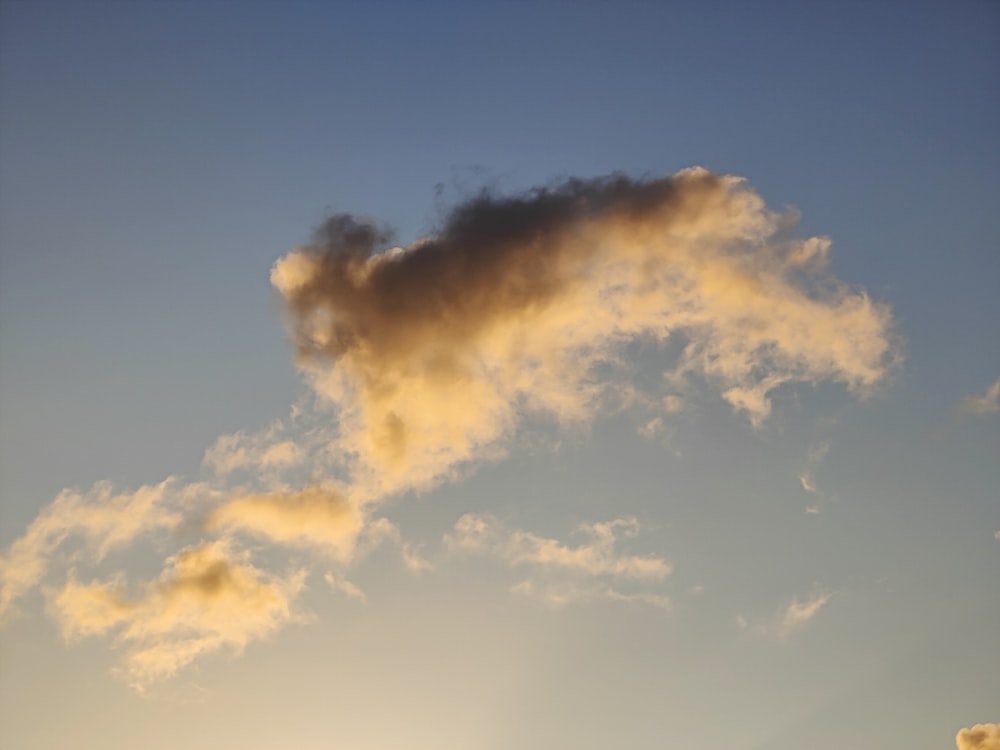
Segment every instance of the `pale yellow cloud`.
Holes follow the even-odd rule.
[[[203,461],[204,465],[210,468],[219,476],[224,476],[242,469],[260,472],[297,466],[306,461],[306,452],[303,445],[293,440],[282,437],[284,426],[280,423],[275,423],[268,428],[254,433],[238,432],[221,436],[206,450]]]
[[[788,637],[804,628],[817,617],[819,613],[829,602],[833,598],[834,594],[828,591],[817,591],[803,601],[795,598],[785,605],[770,619],[755,625],[751,631],[760,636],[775,638],[780,640]],[[745,630],[750,628],[750,621],[741,614],[736,618],[740,628]]]
[[[342,215],[331,218],[313,244],[279,259],[271,276],[291,311],[302,364],[316,390],[335,405],[340,431],[332,450],[342,457],[352,485],[372,499],[452,478],[470,461],[500,457],[526,413],[541,415],[565,425],[592,419],[608,389],[628,368],[619,353],[623,344],[637,339],[660,344],[681,336],[687,345],[670,373],[674,382],[693,376],[707,378],[730,404],[759,426],[771,411],[774,391],[790,382],[837,381],[862,396],[883,380],[898,355],[892,341],[890,310],[831,277],[825,269],[828,239],[784,240],[789,220],[770,211],[745,181],[693,169],[659,180],[636,182],[623,177],[571,182],[511,199],[480,197],[457,208],[439,234],[405,249],[378,252],[386,236],[373,225]],[[662,400],[665,413],[680,411],[682,400]],[[653,435],[662,427],[653,416],[643,429]]]
[[[988,387],[982,396],[970,396],[963,398],[959,404],[959,410],[963,412],[985,416],[1000,412],[1000,377]]]
[[[49,592],[50,606],[68,640],[114,632],[126,649],[118,674],[140,692],[156,681],[172,676],[201,656],[225,649],[240,654],[248,643],[268,636],[295,618],[292,603],[305,584],[305,571],[295,571],[282,578],[262,572],[250,564],[247,554],[235,551],[229,542],[220,540],[185,549],[169,559],[160,579],[144,585],[139,596],[129,597],[121,577],[104,582],[80,583],[72,575],[62,590]]]
[[[78,536],[84,541],[90,560],[99,561],[112,549],[127,545],[140,535],[151,530],[172,528],[182,520],[182,507],[188,499],[206,489],[197,484],[179,488],[176,479],[170,478],[157,485],[145,485],[132,492],[115,493],[109,482],[96,483],[87,493],[69,489],[61,492],[34,520],[23,535],[14,541],[0,561],[0,616],[6,613],[15,600],[36,586],[44,577],[52,554],[68,540]]]
[[[974,725],[972,728],[963,728],[956,734],[956,745],[959,750],[1000,750],[1000,724],[992,723]]]
[[[350,598],[356,599],[362,602],[366,602],[367,598],[363,591],[348,579],[335,575],[331,572],[324,573],[324,579],[329,586],[335,591],[341,593]]]
[[[364,511],[346,498],[340,488],[321,485],[314,485],[295,491],[274,492],[238,495],[219,506],[208,515],[204,526],[209,530],[239,531],[286,545],[313,547],[339,560],[348,561],[353,557],[360,536],[365,528]]]
[[[793,599],[783,611],[778,622],[778,633],[784,635],[789,634],[800,629],[810,622],[832,598],[832,594],[828,592],[821,592],[815,594],[803,602]]]
[[[578,545],[567,545],[555,539],[541,536],[518,529],[509,529],[492,515],[468,513],[461,517],[456,523],[452,532],[445,537],[445,545],[454,552],[483,554],[499,558],[515,566],[524,565],[582,573],[592,576],[604,576],[661,581],[671,573],[671,565],[661,557],[628,555],[620,553],[615,548],[619,535],[631,537],[638,533],[639,525],[635,519],[618,519],[608,522],[582,524],[576,532],[588,540]]]
[[[609,601],[643,605],[661,609],[669,609],[671,602],[667,595],[644,592],[623,592],[606,583],[583,582],[577,581],[542,582],[528,579],[511,587],[511,592],[535,599],[554,609],[560,609],[575,604],[586,604],[601,601]]]

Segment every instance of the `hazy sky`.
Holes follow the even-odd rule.
[[[0,7],[0,738],[5,748],[258,749],[744,748],[754,750],[877,748],[996,750],[1000,744],[1000,270],[996,223],[1000,178],[1000,12],[995,3],[595,3],[5,2]]]

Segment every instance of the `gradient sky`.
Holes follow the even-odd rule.
[[[994,2],[760,3],[18,2],[0,1],[0,499],[0,746],[7,748],[388,748],[452,750],[519,748],[998,748],[1000,730],[958,731],[1000,720],[1000,272],[996,221],[1000,179],[1000,11]],[[619,172],[629,177],[626,207],[643,184],[723,201],[625,220],[616,204],[601,214],[599,182],[584,182],[582,215],[543,233],[540,249],[502,245],[497,277],[458,274],[444,287],[430,271],[380,285],[377,269],[420,265],[430,236],[450,259],[493,245],[477,212],[473,247],[458,240],[448,212],[488,188],[493,209],[531,189]],[[313,232],[337,211],[393,229],[360,292],[343,297],[342,238]],[[546,272],[557,274],[542,310],[481,300]],[[353,344],[333,353],[304,294],[312,282]],[[373,418],[391,414],[423,429],[421,443],[393,452]],[[484,368],[443,385],[429,351],[448,363],[470,352]],[[577,259],[577,238],[598,248],[611,276]],[[631,285],[651,265],[664,273],[652,288]],[[753,236],[721,240],[730,220]],[[668,312],[677,335],[656,338]],[[520,273],[540,252],[553,263]],[[609,298],[620,318],[600,319]],[[758,225],[787,217],[775,234]],[[657,245],[668,230],[685,239]],[[761,350],[739,350],[760,334]]]

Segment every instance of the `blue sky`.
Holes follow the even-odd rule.
[[[86,532],[46,550],[46,572],[3,614],[0,731],[5,747],[195,747],[681,747],[711,745],[739,748],[949,747],[960,728],[998,720],[1000,515],[1000,424],[991,387],[1000,377],[1000,254],[996,249],[995,201],[1000,192],[999,13],[991,2],[949,3],[685,3],[110,3],[8,2],[0,6],[0,534],[6,586],[16,562],[12,551],[64,488],[77,488],[86,507],[121,508],[89,488],[107,479],[120,498],[176,474],[161,523],[98,558]],[[799,213],[792,237],[830,237],[828,276],[889,311],[884,334],[897,360],[865,393],[845,387],[851,366],[795,377],[771,393],[771,412],[758,421],[726,401],[718,372],[697,370],[656,409],[602,405],[575,422],[512,411],[516,429],[498,432],[422,486],[404,472],[395,490],[360,501],[359,551],[336,553],[199,523],[233,497],[270,490],[278,456],[344,445],[350,405],[319,385],[317,372],[360,373],[332,360],[317,370],[295,363],[293,289],[272,285],[272,268],[335,211],[393,226],[399,247],[444,232],[448,210],[486,187],[501,195],[617,172],[657,181],[694,165],[742,178],[773,210]],[[121,671],[130,650],[122,625],[69,639],[58,596],[72,582],[121,581],[129,601],[157,607],[192,549],[219,554],[294,611],[268,610],[242,649],[228,643],[137,689]],[[637,383],[660,389],[681,350],[636,336],[617,350]],[[258,463],[227,476],[205,453],[239,431]],[[539,550],[592,548],[576,579],[551,577]],[[620,581],[601,566],[636,558],[662,561],[669,574]],[[286,493],[342,476],[314,464],[280,480]],[[848,342],[860,335],[832,319],[823,341]],[[600,552],[601,524],[616,520],[612,557]],[[486,522],[486,536],[460,536],[466,513]],[[602,382],[612,401],[631,391],[616,377]],[[174,493],[199,486],[195,512]]]

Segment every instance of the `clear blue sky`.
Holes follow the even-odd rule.
[[[50,549],[46,575],[19,599],[0,629],[0,745],[13,748],[75,747],[638,748],[714,746],[739,748],[950,747],[959,728],[1000,720],[1000,419],[989,390],[1000,376],[1000,261],[996,212],[1000,186],[1000,10],[994,2],[765,3],[7,2],[0,11],[0,549],[9,551],[60,491],[109,479],[120,493],[176,475],[232,491],[202,458],[219,437],[239,431],[260,436],[278,419],[290,444],[308,440],[288,416],[291,404],[312,404],[309,375],[298,370],[270,269],[333,211],[348,211],[392,226],[401,247],[439,230],[446,209],[484,186],[505,192],[617,171],[656,179],[693,165],[744,177],[771,208],[801,214],[794,236],[829,236],[831,274],[891,310],[893,346],[902,361],[865,397],[823,377],[778,388],[770,416],[756,427],[702,374],[661,414],[606,410],[571,428],[527,422],[503,440],[504,460],[479,455],[453,479],[379,499],[375,516],[392,521],[396,537],[350,559],[227,531],[228,553],[287,583],[294,568],[308,576],[294,599],[300,617],[250,641],[238,659],[228,647],[207,653],[141,696],[115,675],[131,646],[118,630],[66,642],[52,601],[74,575],[83,583],[123,575],[131,598],[197,536],[163,526],[95,563],[86,539]],[[559,608],[544,593],[570,584],[512,560],[502,543],[479,556],[456,552],[457,522],[468,512],[495,519],[495,533],[583,545],[579,524],[635,518],[640,531],[616,525],[618,552],[664,560],[673,570],[631,602],[593,592]],[[639,344],[625,350],[646,380],[658,382],[657,356]],[[401,551],[419,549],[431,567],[415,574],[400,563]],[[322,407],[304,421],[333,425]]]

